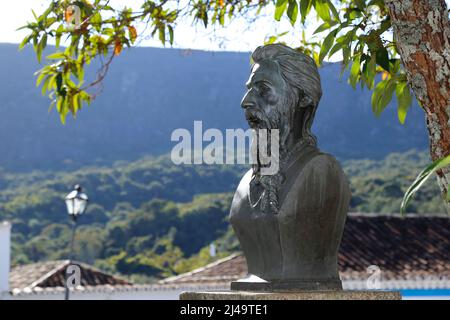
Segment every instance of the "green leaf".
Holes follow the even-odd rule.
[[[236,7],[232,4],[229,8],[228,14],[228,18],[231,19],[233,16],[235,8]]]
[[[413,194],[415,194],[421,187],[424,183],[433,173],[450,165],[450,155],[436,161],[431,164],[421,172],[419,174],[414,181],[407,190],[402,200],[400,210],[403,215],[409,202]]]
[[[56,77],[56,88],[59,95],[62,91],[62,86],[63,78],[61,73],[57,73],[59,74]]]
[[[316,0],[315,3],[315,9],[318,15],[322,20],[326,21],[330,21],[331,19],[329,5],[327,1],[325,0]]]
[[[65,123],[67,112],[66,110],[67,108],[65,100],[65,98],[58,98],[57,105],[57,110],[60,116],[60,120],[62,124],[66,124]]]
[[[91,97],[87,92],[83,91],[82,90],[79,94],[81,99],[85,101],[89,104],[91,103]]]
[[[47,34],[44,34],[38,44],[36,48],[35,49],[37,57],[38,62],[41,63],[42,56],[42,52],[45,47],[46,47],[47,43]]]
[[[54,77],[55,76],[49,75],[45,80],[42,86],[42,87],[41,91],[42,95],[45,95],[48,89],[50,89],[52,84],[52,81]]]
[[[64,26],[65,25],[61,24],[56,31],[55,40],[56,49],[57,48],[59,48],[60,44],[60,39],[61,41],[62,34],[64,30]]]
[[[36,20],[39,20],[37,15],[33,9],[31,9],[33,15]]]
[[[72,111],[74,115],[75,115],[78,110],[81,109],[80,98],[79,94],[74,94],[72,97],[73,108]]]
[[[358,76],[360,72],[360,56],[358,56],[354,59],[350,73],[349,80],[350,83],[354,90],[356,88],[356,84],[358,79]]]
[[[376,116],[380,116],[382,112],[387,106],[390,101],[391,101],[393,93],[395,89],[395,81],[392,79],[386,79],[379,82],[375,88],[372,97],[372,109]]]
[[[165,45],[165,25],[161,24],[163,25],[160,25],[158,29],[159,29],[159,40],[163,43],[161,44]]]
[[[19,50],[22,50],[26,44],[30,41],[31,37],[31,35],[27,36],[22,40],[22,41],[19,46]]]
[[[408,110],[411,105],[412,101],[412,97],[410,93],[410,90],[406,81],[405,82],[401,82],[397,84],[396,89],[396,95],[398,103],[398,118],[401,124],[404,124],[407,113]]]
[[[24,29],[28,29],[28,28],[32,29],[31,24],[27,24],[27,25],[22,26],[16,29],[15,31],[19,31]]]
[[[204,8],[201,13],[200,13],[202,21],[203,21],[205,28],[207,28],[208,22],[208,14],[206,10]]]
[[[388,15],[385,20],[382,21],[380,27],[379,33],[381,34],[388,30],[390,27],[391,29],[392,24],[391,23],[390,16]]]
[[[321,63],[329,51],[332,46],[334,42],[334,40],[337,30],[333,30],[326,36],[322,44],[319,56],[319,62]]]
[[[38,87],[42,81],[47,75],[46,73],[41,73],[38,77],[36,81],[36,87]]]
[[[274,42],[278,39],[277,38],[276,36],[270,36],[265,42],[264,44],[266,45],[267,44],[271,44],[276,43]]]
[[[66,115],[67,114],[60,113],[60,120],[63,125],[65,125]]]
[[[43,48],[44,50],[47,45],[47,41],[48,37],[47,34],[44,34],[41,39],[40,44],[42,46],[42,50]]]
[[[358,8],[358,9],[362,10],[365,9],[366,3],[366,1],[364,0],[354,0],[355,3]]]
[[[90,22],[93,26],[96,31],[99,32],[101,31],[102,23],[102,18],[100,12],[97,11],[97,12],[90,17]]]
[[[214,24],[216,23],[217,19],[218,12],[219,11],[215,10],[212,17],[211,18],[211,23]]]
[[[336,43],[330,51],[328,55],[329,58],[335,54],[335,53],[341,49],[342,49],[342,43]]]
[[[48,112],[50,112],[53,108],[55,104],[56,100],[53,100],[50,105],[48,109]]]
[[[79,81],[83,81],[84,77],[84,68],[82,64],[81,63],[77,63],[76,69],[77,68],[78,77],[77,77]]]
[[[225,24],[225,16],[226,8],[225,6],[220,10],[219,15],[219,24],[222,26],[226,25]]]
[[[298,5],[297,0],[289,0],[289,5],[287,10],[287,14],[290,20],[292,26],[294,26],[297,19],[298,13]]]
[[[390,59],[390,73],[395,75],[399,73],[401,66],[401,60],[399,59]]]
[[[375,88],[371,98],[372,111],[376,114],[378,113],[376,111],[379,103],[380,97],[385,88],[386,84],[387,84],[387,80],[383,80],[378,83]]]
[[[366,63],[364,71],[365,81],[368,88],[368,89],[372,90],[374,86],[375,79],[376,73],[376,60],[375,56],[372,56],[369,61],[368,63],[366,60]]]
[[[337,43],[341,43],[342,47],[343,57],[343,65],[347,67],[351,57],[351,49],[350,51],[351,46],[355,33],[355,29],[349,30],[346,34],[339,37],[336,40]]]
[[[338,23],[335,21],[331,21],[333,22],[325,22],[318,27],[313,33],[314,34],[316,34],[324,31],[331,28],[332,27]]]
[[[46,59],[53,60],[57,60],[66,58],[65,57],[65,56],[64,52],[57,52],[47,56]]]
[[[387,52],[386,48],[382,47],[383,48],[379,48],[376,52],[376,63],[382,67],[382,68],[388,72],[390,72],[390,68],[388,50]]]
[[[174,37],[174,31],[172,26],[168,25],[169,35],[169,41],[171,45],[173,45]]]
[[[350,12],[348,14],[348,19],[351,21],[362,17],[363,15],[362,11],[358,9],[350,9]]]
[[[344,63],[345,67],[347,67],[351,52],[350,53],[350,48],[343,43],[342,44],[343,61],[343,65]]]
[[[395,90],[396,84],[395,80],[391,79],[389,79],[387,84],[386,85],[385,89],[382,93],[378,108],[379,108],[379,115],[384,110],[392,99],[393,94]]]
[[[285,11],[288,3],[288,0],[277,0],[275,7],[276,6],[274,17],[274,18],[276,21],[280,21],[281,17]]]
[[[300,5],[301,21],[304,25],[306,18],[306,17],[310,11],[312,2],[311,0],[300,0]]]
[[[340,19],[339,14],[337,10],[333,4],[331,0],[327,0],[329,7],[331,10],[335,18],[339,23],[340,21]]]

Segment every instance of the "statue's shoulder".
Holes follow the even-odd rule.
[[[317,148],[316,151],[311,153],[311,155],[306,159],[304,159],[302,164],[300,164],[301,169],[296,171],[298,172],[293,176],[296,176],[296,184],[303,184],[305,181],[305,179],[316,179],[321,178],[326,179],[327,176],[344,176],[343,171],[339,162],[335,157],[329,154],[319,151]]]
[[[300,170],[292,174],[293,178],[288,183],[285,187],[285,193],[284,200],[288,203],[300,198],[302,199],[301,206],[316,205],[317,195],[323,195],[324,199],[328,199],[333,202],[340,196],[350,194],[348,181],[339,163],[335,157],[329,154],[320,152],[307,159]]]
[[[253,170],[249,169],[244,175],[241,179],[239,184],[235,192],[233,200],[233,203],[238,202],[247,197],[249,184],[251,180]]]
[[[308,164],[314,168],[317,168],[321,170],[333,169],[336,167],[341,168],[340,164],[336,158],[333,155],[319,151],[315,156],[311,158]]]

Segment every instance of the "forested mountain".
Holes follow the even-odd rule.
[[[39,67],[32,49],[27,47],[19,53],[16,45],[0,43],[0,166],[9,171],[25,171],[62,169],[71,170],[88,165],[108,165],[117,160],[135,160],[145,155],[156,155],[169,152],[175,143],[170,141],[171,132],[177,128],[193,129],[193,120],[203,120],[203,128],[247,128],[240,106],[240,101],[244,91],[244,85],[249,72],[249,53],[211,52],[148,48],[134,48],[121,54],[113,62],[101,93],[91,105],[80,112],[76,121],[69,119],[65,126],[60,123],[56,111],[48,113],[49,99],[40,95],[40,89],[36,89],[33,74]],[[414,104],[404,126],[398,124],[395,102],[378,119],[373,116],[370,104],[370,92],[352,89],[345,80],[339,81],[340,64],[330,64],[320,69],[324,94],[318,110],[313,132],[318,136],[320,148],[343,159],[362,158],[380,159],[392,152],[401,152],[415,148],[421,150],[426,148],[427,140],[423,112]],[[94,64],[86,77],[92,79],[97,68]]]
[[[71,173],[57,172],[9,173],[5,171],[0,173],[0,220],[10,220],[13,224],[13,260],[15,264],[36,261],[67,258],[70,238],[69,219],[62,199],[74,183],[82,184],[90,198],[90,204],[84,216],[80,217],[76,241],[76,259],[95,264],[103,269],[129,276],[138,281],[147,281],[186,271],[211,261],[208,248],[211,242],[216,242],[220,258],[239,248],[227,220],[232,194],[246,168],[242,166],[222,165],[173,165],[168,156],[142,158],[133,162],[120,162],[110,167],[86,167]],[[382,160],[343,160],[343,167],[350,179],[352,198],[350,211],[371,212],[398,212],[401,199],[408,185],[428,162],[427,154],[413,151],[401,154],[392,154]],[[436,183],[431,179],[414,198],[408,211],[426,213],[444,212]]]

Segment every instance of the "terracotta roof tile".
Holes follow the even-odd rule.
[[[382,270],[382,277],[384,281],[404,280],[423,278],[450,280],[450,219],[446,216],[414,216],[402,217],[398,215],[349,214],[342,241],[339,256],[339,267],[341,279],[345,281],[360,281],[368,279],[367,266],[376,265]],[[232,281],[243,277],[247,274],[246,259],[240,254],[235,254],[231,256],[194,271],[160,281],[160,284],[199,285],[211,284],[218,285],[224,285]]]
[[[59,287],[64,288],[65,284],[65,272],[66,268],[69,264],[69,260],[62,260],[60,261],[53,261],[36,263],[14,267],[10,273],[10,285],[11,291],[33,290],[37,288],[54,288]],[[86,287],[86,286],[121,285],[131,285],[131,283],[127,281],[101,271],[89,265],[75,261],[71,263],[79,266],[81,271],[81,286]]]
[[[450,282],[450,219],[446,216],[420,216],[404,218],[397,215],[349,214],[339,256],[339,266],[341,279],[346,283],[361,282],[366,280],[368,276],[366,270],[369,265],[376,265],[380,267],[383,281],[392,282],[391,287],[408,287],[408,281],[415,281],[419,279],[429,279],[427,286],[448,286]],[[77,291],[119,291],[140,290],[148,291],[195,287],[207,288],[227,288],[230,282],[243,277],[248,273],[244,256],[238,253],[193,271],[163,280],[154,285],[134,285],[124,280],[102,272],[89,265],[76,262],[82,269],[81,286]],[[10,274],[10,287],[13,294],[53,293],[64,289],[64,271],[68,263],[68,260],[44,262],[14,267]]]

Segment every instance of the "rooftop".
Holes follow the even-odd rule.
[[[355,213],[348,216],[340,249],[339,258],[339,265],[340,275],[345,287],[352,289],[365,289],[367,279],[370,275],[367,270],[368,266],[375,265],[381,269],[381,279],[386,288],[410,288],[445,287],[450,288],[450,218],[445,215],[411,215],[404,217],[396,215],[361,214]],[[229,282],[246,276],[247,268],[244,256],[238,253],[188,273],[162,280],[159,284],[187,286],[228,286]]]
[[[367,269],[370,265],[377,265],[381,271],[383,289],[407,289],[450,288],[450,218],[445,215],[411,215],[404,217],[397,215],[363,214],[354,213],[348,216],[339,254],[339,268],[345,289],[366,289],[366,281],[369,276]],[[228,289],[230,282],[246,276],[247,268],[244,256],[238,252],[230,256],[184,274],[162,280],[156,284],[148,285],[133,284],[116,276],[108,274],[85,263],[73,262],[81,268],[81,285],[74,289],[81,292],[142,291],[210,289]],[[68,259],[36,263],[14,267],[10,274],[10,286],[12,295],[63,293],[65,278],[65,270],[69,263]]]
[[[52,261],[36,263],[14,267],[10,273],[10,287],[13,294],[37,292],[47,291],[56,289],[59,290],[64,290],[65,286],[65,271],[70,262],[67,260],[61,260],[57,261]],[[85,288],[107,286],[131,286],[132,283],[117,277],[103,272],[87,264],[74,261],[70,264],[79,266],[81,271],[80,286]]]

